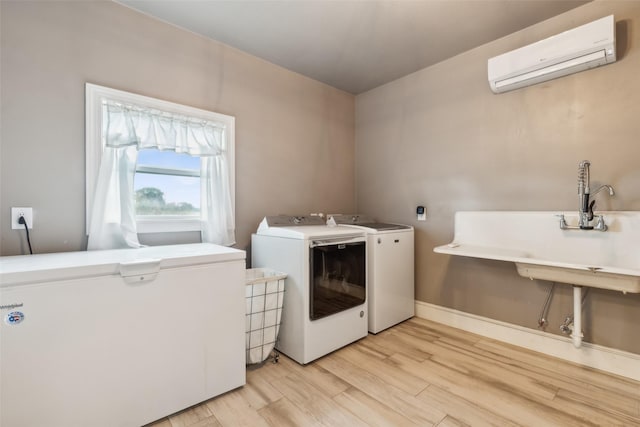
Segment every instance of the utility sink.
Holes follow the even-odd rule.
[[[640,212],[624,211],[598,212],[604,219],[608,227],[608,231],[584,230],[561,230],[559,216],[563,214],[568,225],[576,225],[578,221],[578,212],[531,212],[487,211],[483,212],[456,212],[454,238],[452,243],[434,248],[436,253],[514,262],[520,276],[530,278],[632,293],[640,293]]]

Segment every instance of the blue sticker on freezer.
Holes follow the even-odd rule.
[[[24,313],[23,313],[19,311],[15,311],[8,313],[5,317],[5,322],[9,325],[15,325],[21,323],[24,319],[25,318]]]

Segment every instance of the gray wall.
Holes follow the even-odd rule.
[[[261,218],[266,214],[354,211],[354,97],[348,94],[229,47],[153,19],[113,2],[45,1],[41,2],[1,1],[1,108],[2,114],[0,179],[0,255],[26,253],[24,232],[10,230],[10,206],[32,206],[34,210],[33,246],[37,252],[85,250],[84,141],[84,84],[89,82],[236,116],[236,197],[237,247],[246,248]],[[198,241],[198,233],[162,237],[146,235],[141,241],[149,243]]]
[[[640,210],[640,78],[640,2],[608,2],[591,3],[360,95],[356,99],[356,181],[358,210],[390,220],[413,224],[416,228],[416,299],[507,322],[534,328],[550,283],[519,278],[513,264],[434,254],[433,247],[452,241],[454,212],[465,210],[577,210],[577,166],[582,159],[592,160],[591,183],[606,183],[614,186],[618,194],[610,199],[603,192],[597,196],[597,209]],[[487,83],[486,59],[610,14],[615,14],[620,59],[617,63],[505,94],[493,95]],[[593,290],[587,301],[585,340],[640,354],[637,326],[640,322],[640,296]],[[572,312],[571,286],[561,285],[552,302],[549,331],[556,333],[565,315]],[[415,221],[415,207],[420,204],[427,206],[427,222]]]

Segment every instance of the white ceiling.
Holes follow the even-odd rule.
[[[286,68],[354,94],[358,94],[539,22],[584,4],[590,0],[325,0],[117,0],[123,4],[170,23],[224,43]]]

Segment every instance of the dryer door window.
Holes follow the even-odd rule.
[[[316,320],[364,304],[366,297],[366,261],[365,242],[356,242],[354,243],[331,244],[324,246],[317,246],[310,249],[310,320]]]

